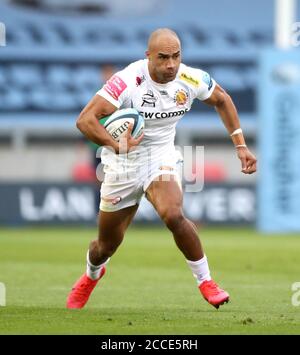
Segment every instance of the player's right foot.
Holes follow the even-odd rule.
[[[229,294],[225,291],[218,287],[218,285],[212,280],[208,281],[205,281],[200,284],[199,289],[201,293],[206,300],[208,302],[216,308],[218,309],[220,305],[222,305],[229,302]]]
[[[100,276],[97,280],[93,280],[89,278],[86,274],[86,273],[81,276],[79,280],[75,283],[68,297],[66,307],[70,309],[79,309],[84,307],[84,306],[87,302],[93,290],[98,282],[103,276],[104,275],[106,270],[104,266],[103,267],[101,271]]]

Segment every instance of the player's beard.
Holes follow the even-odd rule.
[[[173,72],[171,73],[167,73],[165,74],[165,78],[169,81],[173,81],[175,78],[177,74],[177,72]]]
[[[160,82],[164,84],[174,80],[176,77],[178,70],[172,72],[168,72],[158,73],[157,77],[159,78]]]

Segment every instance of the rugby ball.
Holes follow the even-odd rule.
[[[144,127],[144,118],[136,109],[132,108],[122,109],[118,110],[111,115],[105,118],[105,120],[101,120],[104,127],[107,131],[112,137],[115,141],[119,141],[121,137],[125,136],[128,129],[129,124],[131,123],[133,124],[132,133],[131,132],[132,137],[137,138],[143,133]]]

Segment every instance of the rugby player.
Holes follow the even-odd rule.
[[[67,308],[82,308],[87,302],[91,293],[104,274],[109,260],[123,240],[124,235],[136,212],[143,194],[149,200],[166,226],[172,233],[177,246],[183,254],[195,278],[200,292],[207,301],[216,308],[229,301],[229,294],[218,286],[211,277],[207,259],[193,223],[186,218],[182,209],[183,194],[178,179],[177,158],[174,143],[176,124],[190,108],[194,99],[198,99],[215,108],[222,120],[232,140],[244,174],[253,174],[256,170],[256,158],[247,148],[235,106],[228,94],[204,71],[184,65],[181,61],[181,45],[177,34],[170,29],[164,28],[155,31],[150,35],[145,59],[134,62],[111,77],[84,108],[77,121],[77,127],[87,138],[99,145],[113,148],[113,151],[108,148],[102,150],[101,158],[105,168],[105,175],[101,190],[98,238],[90,243],[87,255],[87,270],[75,284],[67,299]],[[125,140],[125,153],[134,154],[134,158],[124,158],[125,155],[118,144],[99,123],[99,119],[111,114],[120,108],[129,108],[134,107],[144,116],[145,122],[144,134],[137,139],[131,137],[132,125],[128,130]],[[122,174],[127,170],[137,170],[126,179],[116,179],[116,172]],[[144,153],[139,153],[138,147],[151,148],[151,159],[145,159]]]

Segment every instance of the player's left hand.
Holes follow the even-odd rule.
[[[250,151],[247,147],[238,147],[237,149],[236,147],[238,157],[241,161],[242,165],[242,168],[241,172],[245,174],[251,174],[255,172],[256,172],[257,168],[256,167],[257,160],[256,158]]]

